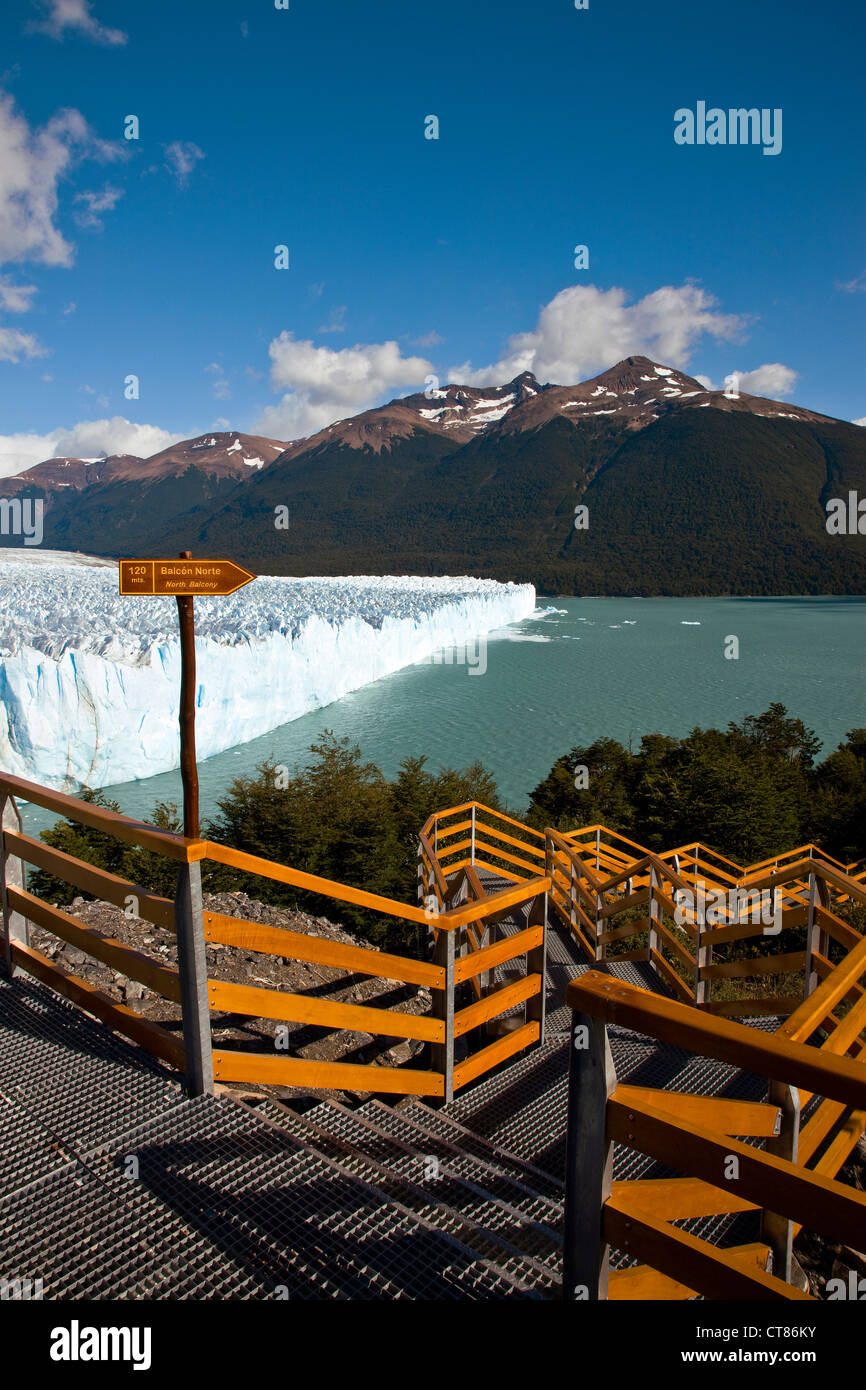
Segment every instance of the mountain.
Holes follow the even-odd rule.
[[[866,536],[828,536],[824,503],[853,489],[866,498],[866,430],[804,408],[742,393],[731,398],[672,368],[635,355],[575,387],[540,383],[527,371],[501,387],[451,385],[401,398],[289,444],[234,435],[205,436],[119,468],[52,460],[29,471],[28,491],[41,468],[46,502],[45,545],[105,554],[171,554],[180,549],[233,558],[260,572],[289,574],[460,573],[530,582],[547,593],[715,594],[866,593]],[[574,529],[577,506],[588,508],[588,528]],[[276,525],[288,508],[289,529]]]
[[[115,455],[100,459],[59,458],[47,460],[14,477],[0,480],[0,495],[24,494],[43,498],[45,510],[44,532],[58,549],[83,550],[91,542],[99,554],[114,554],[145,536],[150,537],[192,508],[214,505],[285,451],[285,442],[234,432],[217,432],[177,443],[146,459],[131,455]]]

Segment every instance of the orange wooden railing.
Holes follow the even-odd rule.
[[[803,1227],[861,1250],[866,1236],[866,1194],[834,1179],[866,1129],[866,993],[866,940],[861,940],[773,1035],[767,1035],[592,971],[570,984],[566,999],[574,1011],[570,1065],[564,1276],[565,1298],[664,1298],[795,1299],[809,1297],[793,1284],[792,1241]],[[606,1032],[609,1023],[769,1078],[768,1102],[757,1104],[618,1084]],[[760,1211],[760,1241],[724,1249],[681,1229],[683,1219]],[[680,1177],[612,1182],[613,1143],[637,1150],[680,1173]],[[622,1270],[610,1270],[611,1246],[638,1262]],[[803,1107],[815,1096],[822,1098],[804,1125],[799,1122]],[[763,1150],[742,1141],[755,1136],[764,1138]]]
[[[6,963],[10,973],[25,970],[185,1073],[190,1091],[198,1095],[217,1083],[244,1082],[449,1097],[458,1088],[544,1036],[544,901],[550,883],[543,875],[488,896],[476,878],[471,902],[453,903],[457,879],[449,884],[433,856],[429,870],[440,895],[424,906],[408,905],[211,842],[175,836],[19,778],[0,775],[2,810],[2,893]],[[205,860],[432,929],[434,951],[432,963],[331,941],[204,910],[201,889],[201,865]],[[320,1061],[212,1047],[211,1019],[228,1013],[429,1043],[430,1066],[410,1067]],[[340,970],[430,991],[432,1003],[427,1013],[351,1004],[222,980],[208,970],[205,951],[208,944],[264,953],[287,960],[330,965]],[[22,833],[16,796],[176,863],[178,889],[172,900],[78,860]],[[76,887],[175,933],[178,951],[177,969],[112,939],[27,892],[25,864],[42,869]],[[183,1042],[167,1027],[149,1021],[58,966],[30,943],[30,924],[39,926],[181,1007]],[[529,928],[500,942],[485,940],[498,921],[527,902],[531,904]],[[522,1025],[491,1044],[486,1040],[489,1026],[519,1005],[524,1010]],[[497,967],[518,959],[525,964],[521,983],[496,989],[492,975]],[[475,1000],[461,1008],[461,994],[475,986]]]

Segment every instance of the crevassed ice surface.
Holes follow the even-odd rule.
[[[0,768],[65,791],[149,777],[179,766],[178,704],[181,662],[174,599],[119,597],[116,566],[80,557],[17,550],[0,557]],[[400,669],[529,616],[535,609],[534,587],[472,578],[405,577],[299,578],[262,577],[227,598],[196,598],[197,750],[200,760],[252,739]]]

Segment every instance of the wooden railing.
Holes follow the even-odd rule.
[[[431,872],[434,862],[438,867],[439,873],[446,882],[468,865],[520,882],[527,882],[542,873],[545,860],[545,835],[500,812],[476,802],[469,802],[430,816],[421,831],[419,855],[419,890],[423,886],[425,895],[438,891]]]
[[[648,1298],[798,1299],[809,1297],[792,1284],[792,1241],[802,1227],[862,1250],[866,1234],[866,1194],[834,1179],[866,1128],[866,995],[860,982],[866,969],[866,940],[862,940],[772,1036],[590,971],[568,987],[567,1000],[573,1011],[570,1057],[564,1252],[565,1299]],[[618,1085],[606,1031],[610,1023],[770,1079],[767,1104]],[[723,1249],[674,1225],[686,1219],[748,1211],[761,1212],[760,1240],[751,1244]],[[642,1152],[683,1176],[613,1182],[614,1143]],[[611,1247],[632,1258],[631,1268],[610,1270]],[[805,1124],[799,1124],[802,1107],[814,1096],[822,1098]],[[752,1136],[764,1136],[763,1150],[741,1141]],[[836,1012],[848,1000],[848,1012]]]
[[[446,880],[433,856],[429,863],[436,894],[425,906],[409,905],[211,842],[184,839],[18,778],[0,775],[3,835],[0,867],[6,961],[9,973],[28,972],[185,1073],[191,1094],[209,1092],[215,1083],[246,1082],[450,1098],[454,1091],[516,1052],[544,1038],[544,904],[550,881],[542,874],[489,897],[475,876],[469,902],[453,902],[464,878]],[[432,928],[433,960],[428,962],[329,940],[204,910],[200,867],[205,860],[390,917]],[[229,1014],[428,1043],[430,1066],[410,1067],[324,1061],[212,1047],[211,1020]],[[230,947],[292,961],[326,965],[344,972],[429,990],[433,1006],[425,1013],[347,1003],[211,977],[206,958],[207,945]],[[177,864],[177,890],[172,900],[77,859],[22,833],[16,796]],[[26,891],[27,864],[176,934],[177,969],[115,940]],[[151,1022],[59,967],[30,943],[30,924],[42,928],[181,1007],[183,1042],[167,1026]],[[492,939],[497,923],[527,902],[531,904],[528,928],[500,941]],[[519,1006],[524,1010],[520,1025],[491,1044],[486,1040],[490,1025]],[[522,980],[496,988],[492,973],[505,962],[523,962]],[[475,998],[462,1007],[462,996],[475,985]]]

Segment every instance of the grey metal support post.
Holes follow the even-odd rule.
[[[440,928],[436,933],[434,948],[434,963],[445,969],[445,987],[433,990],[432,1016],[445,1024],[445,1037],[443,1042],[432,1044],[432,1069],[444,1077],[444,1102],[451,1101],[454,1091],[454,1044],[456,931]]]
[[[776,1135],[766,1139],[765,1151],[794,1163],[797,1161],[800,1120],[800,1101],[799,1092],[796,1088],[779,1081],[772,1081],[769,1088],[768,1101],[779,1107],[781,1114],[780,1132]],[[761,1238],[772,1250],[774,1275],[788,1283],[792,1283],[793,1235],[793,1223],[789,1218],[764,1209],[761,1218]]]
[[[575,1011],[571,1028],[567,1125],[563,1259],[563,1299],[570,1302],[575,1300],[606,1301],[608,1290],[609,1248],[603,1234],[603,1209],[612,1192],[613,1145],[607,1136],[607,1103],[616,1086],[616,1076],[605,1023]]]
[[[659,950],[659,938],[657,928],[657,924],[659,916],[659,905],[655,896],[657,881],[655,866],[651,864],[649,879],[649,917],[650,921],[647,960],[652,961],[653,952]]]
[[[12,942],[18,942],[29,946],[29,922],[21,913],[12,909],[8,900],[7,888],[16,888],[23,891],[26,885],[25,869],[22,860],[6,853],[5,840],[0,836],[0,889],[2,893],[2,903],[6,970],[11,979],[21,970],[12,962]],[[2,830],[21,833],[22,828],[21,817],[13,796],[2,796]]]
[[[705,943],[706,933],[706,900],[696,883],[694,896],[695,906],[695,925],[696,929],[695,944],[695,1005],[705,1004],[709,997],[710,981],[701,978],[701,969],[711,963],[712,947]]]
[[[180,864],[175,902],[175,917],[182,1006],[186,1088],[190,1097],[214,1093],[213,1064],[200,863]]]
[[[818,922],[816,909],[818,896],[817,889],[818,880],[814,873],[809,873],[809,898],[806,939],[804,970],[804,998],[809,996],[817,986],[818,978],[813,959],[815,954],[820,950],[820,926]]]
[[[541,943],[527,952],[526,967],[527,976],[538,972],[541,981],[539,993],[527,1000],[525,1008],[525,1022],[539,1022],[539,1044],[545,1042],[547,985],[547,942],[548,908],[546,892],[535,897],[530,908],[529,919],[529,927],[541,925],[543,932]]]
[[[600,939],[605,928],[605,919],[600,916],[603,905],[603,899],[602,894],[595,894],[596,902],[595,937],[595,961],[603,961],[606,957],[606,944]]]

